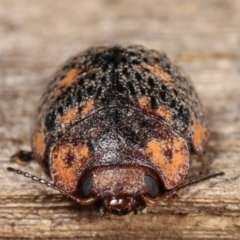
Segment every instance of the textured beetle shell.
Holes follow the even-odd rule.
[[[157,172],[161,181],[166,189],[171,189],[175,187],[185,178],[189,165],[189,155],[191,150],[200,155],[207,140],[207,128],[201,104],[190,80],[181,72],[177,66],[173,65],[165,54],[152,50],[148,50],[140,46],[113,46],[91,48],[69,59],[56,73],[49,84],[39,106],[31,137],[33,151],[39,163],[48,167],[53,178],[57,185],[69,192],[75,192],[83,173],[90,168],[102,166],[115,166],[142,165],[150,168]]]

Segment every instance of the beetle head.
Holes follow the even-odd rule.
[[[160,193],[159,181],[155,173],[149,169],[144,167],[137,166],[117,167],[109,167],[102,167],[96,168],[87,173],[80,183],[81,188],[80,193],[81,199],[88,198],[95,198],[96,205],[99,210],[100,214],[104,215],[107,211],[108,212],[119,215],[123,215],[127,214],[131,212],[138,213],[147,206],[144,199],[145,196],[152,198],[156,198]]]

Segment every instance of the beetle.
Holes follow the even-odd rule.
[[[52,184],[22,171],[11,168],[7,170],[17,172],[54,188],[81,204],[89,204],[94,202],[103,216],[107,211],[121,216],[132,212],[139,213],[146,207],[146,204],[155,202],[183,187],[181,184],[188,172],[191,153],[202,154],[208,138],[208,129],[202,105],[189,78],[184,75],[180,69],[171,62],[165,53],[149,50],[139,45],[123,46],[108,46],[92,47],[69,59],[56,73],[52,78],[40,102],[32,130],[31,139],[32,153],[27,153],[34,157],[48,172],[53,180]]]

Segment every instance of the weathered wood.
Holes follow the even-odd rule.
[[[183,0],[161,1],[153,0],[149,1],[141,0],[110,1],[106,0],[92,1],[62,0],[56,1],[0,0],[0,182],[0,239],[15,238],[30,239],[87,239],[222,239],[239,239],[240,229],[240,67],[240,50],[239,46],[240,32],[240,1],[206,0],[199,1]],[[9,157],[19,149],[29,149],[29,130],[37,103],[47,83],[47,79],[66,58],[88,46],[109,43],[133,43],[142,44],[148,47],[165,51],[173,59],[190,75],[207,110],[211,127],[211,137],[205,155],[200,158],[194,156],[188,179],[195,179],[210,173],[224,171],[226,175],[183,190],[174,199],[148,207],[143,214],[118,217],[109,215],[102,217],[91,207],[79,206],[52,190],[6,171],[6,167],[11,166],[18,167],[43,178],[49,179],[34,161],[25,167],[20,167],[9,162]]]

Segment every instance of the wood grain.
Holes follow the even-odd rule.
[[[240,231],[240,63],[240,2],[236,0],[168,1],[120,0],[116,1],[104,0],[94,1],[62,0],[56,1],[0,0],[0,182],[0,239],[139,239],[239,239]],[[174,199],[148,207],[142,214],[119,217],[109,215],[102,217],[91,207],[81,207],[52,190],[6,171],[7,166],[17,167],[43,178],[50,180],[33,161],[24,168],[9,162],[9,157],[19,149],[29,149],[29,131],[38,101],[50,77],[59,65],[70,56],[90,46],[107,43],[130,43],[146,45],[146,47],[164,51],[190,75],[207,111],[211,128],[211,137],[204,156],[200,158],[192,156],[192,164],[187,180],[195,179],[208,174],[223,171],[225,175],[183,190]]]

